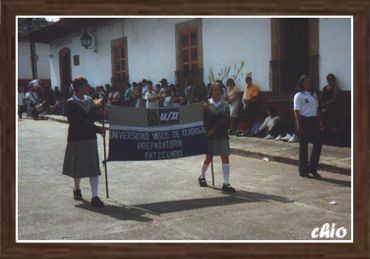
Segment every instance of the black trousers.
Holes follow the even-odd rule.
[[[281,121],[278,121],[271,129],[268,133],[269,134],[276,138],[279,135],[283,135],[284,131],[283,129],[283,125]]]
[[[318,119],[318,117],[306,117],[300,116],[301,121],[302,131],[298,136],[299,144],[300,145],[299,150],[299,174],[307,174],[311,172],[316,172],[318,165],[321,153],[322,143],[322,137]],[[309,141],[313,143],[313,147],[310,158],[308,163],[308,145]]]
[[[18,114],[19,118],[22,118],[22,113],[26,111],[26,106],[24,105],[18,105]]]

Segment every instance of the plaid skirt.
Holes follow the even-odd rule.
[[[225,155],[230,155],[230,151],[229,140],[227,139],[209,139],[208,142],[208,146],[209,154],[216,156]]]
[[[66,149],[64,160],[63,169],[63,174],[69,176],[73,178],[77,178],[92,177],[100,175],[99,159],[98,155],[97,144],[97,139],[92,139],[90,140],[78,141],[72,142],[68,142]]]

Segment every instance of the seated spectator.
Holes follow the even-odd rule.
[[[281,137],[282,131],[283,133],[283,129],[280,117],[279,117],[276,109],[272,107],[270,107],[267,111],[268,116],[259,128],[256,134],[254,135],[260,135],[266,132],[266,137],[265,135],[264,139],[268,140],[277,138],[279,135],[281,139]]]

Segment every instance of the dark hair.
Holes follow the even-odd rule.
[[[306,75],[302,75],[299,79],[295,90],[297,91],[295,92],[300,92],[304,91],[303,86],[303,82],[304,84],[305,80],[311,79]],[[311,91],[310,91],[312,95],[314,94],[315,90],[314,91],[313,87],[311,87]]]
[[[226,86],[228,86],[230,82],[231,83],[232,83],[233,86],[235,86],[235,83],[233,79],[231,78],[230,77],[227,81]]]
[[[223,80],[216,80],[216,82],[215,83],[221,84],[219,85],[223,88],[225,88],[225,86],[222,81]]]
[[[248,76],[247,76],[245,80],[246,80],[246,83],[248,79],[252,81],[252,77]]]
[[[334,82],[334,84],[336,84],[336,80],[337,82],[335,75],[331,73],[329,73],[326,77],[326,78],[331,77],[333,78]]]
[[[278,115],[277,109],[271,106],[266,110],[273,116],[276,115]]]
[[[218,81],[220,80],[217,81],[211,85],[211,86],[208,93],[208,98],[211,98],[213,90],[215,87],[219,87],[221,91],[221,95],[225,94],[224,93],[224,89],[223,85],[219,82]]]
[[[153,85],[152,81],[151,80],[147,80],[149,81],[146,81],[147,85]]]
[[[86,84],[88,84],[88,82],[86,78],[82,77],[78,77],[74,79],[72,85],[73,83],[73,88],[75,93],[76,93]]]

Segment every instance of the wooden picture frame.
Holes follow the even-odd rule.
[[[54,0],[44,1],[3,0],[1,4],[0,49],[1,60],[0,65],[1,125],[1,193],[0,258],[72,258],[76,257],[85,258],[95,257],[116,258],[191,258],[195,257],[204,258],[320,258],[367,258],[369,254],[369,163],[369,108],[368,101],[370,97],[369,78],[369,2],[365,0],[338,0],[334,2],[329,0],[309,1],[304,0],[294,1],[259,0],[228,2],[230,1],[171,1],[154,3],[149,1],[142,2],[136,1],[58,1]],[[80,244],[50,243],[24,244],[16,243],[15,223],[16,207],[16,185],[15,181],[16,163],[16,134],[15,95],[16,75],[15,71],[16,31],[16,15],[224,15],[353,15],[353,25],[354,44],[353,49],[354,65],[353,69],[354,121],[352,133],[354,137],[353,145],[354,159],[353,163],[354,183],[354,211],[353,244],[319,243],[270,243],[194,243],[190,244],[180,243],[134,243],[116,244],[102,243]]]

